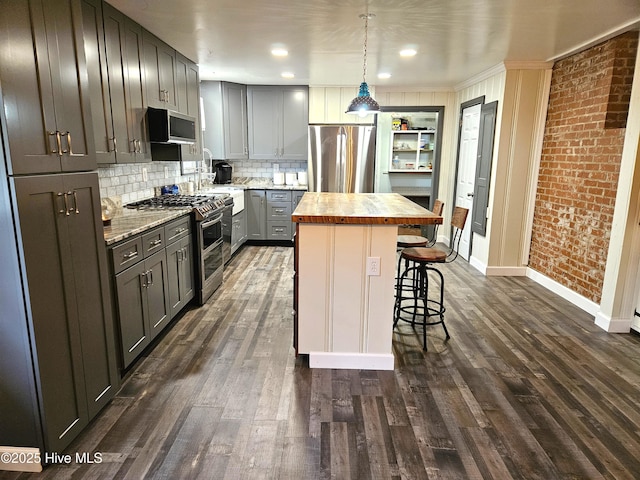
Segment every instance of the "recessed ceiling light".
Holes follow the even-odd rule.
[[[399,52],[401,57],[409,57],[414,56],[418,53],[417,52],[415,49],[407,48],[409,49],[404,49]]]
[[[280,57],[283,57],[288,55],[288,51],[286,49],[282,48],[275,48],[271,50],[272,55]]]
[[[281,73],[282,78],[285,78],[290,79],[295,77],[294,73],[290,72],[285,72]]]
[[[379,79],[387,79],[391,78],[391,74],[389,73],[379,73],[378,76]]]

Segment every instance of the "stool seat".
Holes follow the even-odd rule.
[[[430,242],[426,237],[414,235],[397,235],[397,246],[401,248],[414,247],[424,247]]]
[[[401,257],[405,259],[420,263],[441,263],[446,261],[448,253],[436,248],[416,247],[412,247],[410,248],[406,248],[401,252]]]

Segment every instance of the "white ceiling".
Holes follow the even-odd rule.
[[[114,6],[200,65],[201,79],[234,81],[249,84],[306,84],[314,86],[357,85],[362,80],[364,21],[358,17],[367,10],[376,15],[369,23],[367,82],[372,86],[411,88],[450,88],[505,61],[522,62],[551,61],[584,48],[606,37],[640,27],[640,0],[107,0]],[[274,45],[288,48],[289,54],[286,58],[274,58],[269,52]],[[406,47],[414,47],[419,53],[411,58],[400,58],[398,51]],[[284,71],[295,72],[294,80],[283,80],[280,75]],[[377,74],[383,70],[393,76],[385,80],[378,79]]]

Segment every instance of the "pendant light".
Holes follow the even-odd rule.
[[[367,13],[359,15],[359,18],[364,19],[365,23],[365,27],[363,51],[363,80],[360,86],[358,95],[352,100],[346,112],[348,114],[357,114],[361,116],[364,116],[368,114],[376,114],[380,112],[380,106],[370,95],[366,79],[367,57],[368,25],[368,20],[374,17],[374,14]]]

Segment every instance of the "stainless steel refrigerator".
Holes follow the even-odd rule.
[[[308,176],[309,191],[316,192],[370,193],[374,190],[375,127],[368,125],[309,125],[309,143]]]

